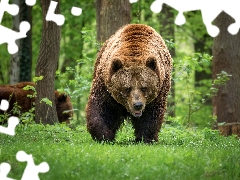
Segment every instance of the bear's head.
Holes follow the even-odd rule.
[[[64,93],[60,93],[57,91],[55,91],[55,100],[57,113],[59,122],[61,123],[64,122],[69,123],[71,119],[73,116],[73,108],[72,104],[70,100],[70,97]]]
[[[109,67],[110,72],[109,74],[110,76],[108,80],[109,81],[108,86],[108,90],[116,101],[121,104],[126,108],[129,113],[136,117],[140,117],[145,109],[146,105],[153,101],[159,94],[161,89],[162,84],[164,80],[165,72],[158,60],[153,56],[149,56],[144,59],[141,59],[141,64],[139,60],[131,60],[126,63],[120,59],[115,58],[110,62],[112,62]]]

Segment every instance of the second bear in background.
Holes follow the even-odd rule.
[[[17,114],[12,111],[13,109],[14,103],[17,102],[20,107],[20,112],[23,113],[28,112],[33,106],[34,101],[35,103],[35,98],[30,98],[26,96],[28,95],[32,95],[34,92],[31,90],[23,90],[24,87],[28,85],[35,87],[35,84],[32,82],[20,82],[20,83],[13,85],[0,85],[0,100],[5,99],[9,101],[9,108],[6,113],[10,113],[12,115],[18,116],[18,114]],[[55,92],[55,101],[58,118],[58,119],[60,123],[64,122],[69,123],[73,115],[73,107],[69,96],[64,93],[59,93],[56,89]],[[4,112],[0,110],[0,114],[3,114]]]

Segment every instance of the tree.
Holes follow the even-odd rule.
[[[70,3],[66,0],[61,0],[61,12],[65,17],[65,24],[61,28],[61,39],[60,58],[59,63],[58,70],[61,70],[61,74],[55,81],[55,86],[59,87],[67,92],[71,97],[71,101],[75,109],[74,114],[76,118],[76,123],[85,124],[85,115],[81,112],[85,112],[85,108],[89,92],[92,70],[93,64],[92,59],[95,58],[98,45],[96,41],[96,28],[93,28],[96,21],[96,15],[95,4],[94,0],[87,1],[83,1],[75,0]],[[73,5],[77,7],[84,9],[79,17],[73,16],[69,11]],[[64,79],[61,77],[64,73]]]
[[[19,51],[11,56],[10,65],[9,78],[10,84],[15,84],[19,82],[20,66],[20,40],[16,40],[16,43],[19,48]],[[14,16],[13,17],[13,25],[12,29],[15,31],[19,31],[20,17],[20,12],[18,15]],[[13,4],[20,6],[20,0],[13,0]]]
[[[32,40],[31,32],[32,34],[32,29],[30,29],[27,33],[27,37],[22,39],[16,40],[16,44],[17,44],[19,48],[18,52],[14,54],[11,56],[10,67],[9,75],[10,79],[10,84],[15,84],[22,81],[31,81],[31,73],[32,67],[31,69],[32,63]],[[19,6],[19,13],[15,16],[13,16],[13,28],[11,28],[15,31],[19,31],[19,26],[22,21],[26,21],[30,23],[31,26],[32,24],[32,20],[31,15],[32,7],[26,5],[25,1],[13,0],[13,3]]]
[[[214,80],[221,71],[225,71],[232,76],[225,86],[220,87],[216,97],[213,97],[212,106],[213,104],[213,115],[217,117],[217,123],[224,122],[230,123],[235,122],[240,122],[240,91],[240,83],[239,79],[240,75],[240,55],[239,57],[240,51],[240,33],[235,35],[231,35],[227,30],[228,26],[235,21],[229,16],[223,12],[216,18],[214,24],[220,28],[220,34],[214,38],[213,43],[213,69],[212,71]]]
[[[120,1],[112,0],[96,0],[96,4],[97,30],[97,39],[99,42],[103,42],[109,38],[116,31],[122,26],[129,23],[131,18],[130,15],[130,5],[129,0],[118,0]]]
[[[55,101],[54,88],[55,73],[57,69],[60,47],[60,27],[54,22],[45,20],[46,15],[50,4],[50,0],[41,0],[40,3],[41,4],[43,21],[42,36],[39,55],[36,68],[36,77],[43,76],[42,80],[37,82],[36,87],[37,95],[36,99],[35,114],[35,119],[37,123],[52,124],[58,122],[58,117],[57,117]],[[47,97],[52,103],[52,107],[43,102],[41,104],[41,100]],[[58,4],[55,11],[56,15],[60,13],[59,0],[57,0]]]
[[[32,70],[32,28],[30,28],[30,29],[27,33],[27,37],[20,40],[20,67],[19,80],[20,82],[25,81],[30,81],[32,80],[31,76]],[[26,5],[25,1],[20,1],[20,22],[25,21],[29,22],[32,27],[32,7]]]

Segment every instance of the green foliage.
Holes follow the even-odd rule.
[[[40,102],[41,104],[43,102],[48,105],[52,107],[52,103],[49,99],[45,97],[46,98],[42,98]]]
[[[23,90],[30,90],[34,92],[33,94],[28,94],[27,97],[30,98],[35,98],[37,94],[35,87],[30,85],[26,85],[28,86],[23,87]]]
[[[20,109],[21,111],[21,106],[18,105],[18,102],[15,102],[13,105],[13,107],[11,111],[10,112],[4,111],[3,114],[0,114],[0,124],[5,124],[10,116],[11,116],[11,112],[12,113],[16,115],[20,115],[19,116],[21,115]],[[9,97],[8,101],[10,101],[12,97],[13,94],[12,93]]]
[[[0,114],[0,123],[5,124],[6,124],[6,123],[11,115],[11,114],[15,114],[13,115],[19,117],[19,119],[20,119],[22,123],[26,124],[30,124],[34,123],[34,119],[35,115],[34,110],[35,112],[35,106],[32,107],[29,111],[22,113],[21,112],[21,105],[20,107],[16,101],[13,105],[13,107],[11,111],[10,112],[6,112],[6,111],[2,114]]]
[[[169,50],[176,48],[175,47],[175,42],[174,44],[173,39],[168,40],[164,39],[166,45]]]
[[[60,86],[59,90],[65,92],[70,95],[72,103],[75,108],[74,109],[74,114],[77,116],[73,119],[75,119],[77,124],[81,123],[85,123],[84,116],[85,107],[90,89],[94,64],[95,56],[100,45],[96,40],[94,33],[94,32],[84,28],[81,32],[82,36],[82,41],[83,41],[85,45],[82,49],[88,48],[88,44],[90,43],[92,47],[92,51],[87,51],[87,53],[82,53],[82,58],[76,60],[76,65],[72,67],[71,66],[67,66],[63,72],[59,70],[56,73],[56,77],[60,80],[59,82],[59,86]]]
[[[196,71],[203,71],[206,67],[210,65],[212,57],[207,54],[195,53],[191,56],[185,56],[177,62],[174,63],[173,79],[175,83],[184,84],[184,87],[180,87],[186,92],[180,96],[178,96],[176,100],[176,106],[179,106],[179,103],[181,103],[181,106],[186,106],[185,111],[185,117],[182,121],[183,124],[192,125],[196,124],[192,118],[193,114],[203,109],[203,114],[204,112],[203,106],[211,99],[211,97],[215,95],[218,90],[220,86],[225,85],[231,75],[227,74],[226,72],[222,72],[217,75],[217,79],[210,85],[209,81],[205,86],[206,88],[204,92],[203,88],[201,93],[197,88],[192,86],[193,84],[193,76]],[[209,125],[213,125],[215,118],[211,117],[209,113]],[[174,88],[178,89],[178,85]]]
[[[240,159],[240,141],[235,136],[225,137],[220,136],[219,132],[206,128],[195,128],[208,126],[217,118],[211,116],[211,107],[205,104],[216,94],[218,89],[229,80],[230,75],[222,71],[214,81],[208,80],[197,82],[193,79],[195,72],[205,72],[210,75],[211,58],[210,53],[213,39],[206,35],[206,29],[202,22],[200,11],[185,13],[187,21],[184,26],[175,26],[175,38],[171,40],[164,40],[169,48],[175,48],[177,55],[174,59],[174,66],[173,77],[175,84],[175,100],[176,117],[167,117],[168,124],[164,124],[159,137],[159,142],[153,145],[134,144],[134,131],[131,125],[126,121],[118,133],[115,143],[96,143],[91,138],[85,127],[76,124],[85,124],[84,117],[84,111],[91,84],[94,60],[101,45],[95,41],[96,29],[94,1],[82,1],[74,0],[70,2],[63,0],[61,4],[61,12],[66,18],[65,24],[61,28],[61,39],[59,65],[56,75],[56,88],[66,92],[71,96],[75,112],[75,130],[63,125],[46,126],[34,124],[34,107],[28,112],[20,115],[20,120],[26,124],[17,125],[16,136],[12,137],[1,133],[0,162],[7,162],[11,164],[10,178],[20,179],[26,164],[17,161],[15,155],[21,149],[34,156],[35,165],[45,161],[50,164],[50,172],[38,175],[42,179],[144,179],[234,179],[240,179],[239,163]],[[141,23],[149,25],[159,31],[161,27],[159,16],[151,12],[149,8],[152,2],[142,0],[137,3],[132,4],[132,23]],[[40,5],[40,1],[37,1],[37,5],[33,6],[32,25],[33,43],[32,75],[34,78],[36,62],[38,58],[41,37],[42,17]],[[10,61],[11,57],[7,51],[7,44],[0,45],[0,84],[8,84]],[[70,10],[73,5],[83,9],[83,14],[77,18],[71,15]],[[11,28],[12,17],[5,13],[1,25]],[[191,49],[194,43],[204,43],[204,49]],[[36,93],[28,97],[34,98],[37,94],[34,87],[28,86],[24,90],[32,90]],[[20,108],[17,102],[14,106],[13,111],[20,114]],[[0,119],[8,119],[9,115],[6,111]],[[186,54],[200,51],[206,53],[196,53],[190,56]],[[44,77],[32,79],[36,82]],[[48,99],[42,99],[47,103],[51,104]],[[195,87],[197,83],[202,87]],[[190,124],[195,126],[184,126]]]
[[[22,123],[27,124],[33,124],[36,122],[34,121],[35,115],[35,106],[34,106],[27,112],[22,113],[19,117]]]
[[[33,103],[31,108],[27,112],[21,113],[21,106],[18,105],[18,102],[15,102],[13,106],[13,109],[9,112],[11,113],[6,112],[5,113],[0,115],[0,123],[3,122],[7,122],[8,119],[11,115],[12,114],[19,117],[22,123],[27,124],[32,124],[36,121],[34,121],[35,113],[35,103]],[[35,98],[37,97],[37,93],[35,87],[30,85],[25,85],[27,86],[23,87],[23,90],[29,91],[29,90],[33,92],[33,94],[27,94],[27,98]],[[42,98],[40,102],[41,103],[43,102],[52,107],[52,102],[46,97],[44,98]],[[43,76],[38,76],[40,77],[35,77],[33,78],[33,82],[37,83],[39,81],[43,79]],[[12,97],[12,94],[9,98],[9,102]]]
[[[11,116],[11,113],[18,115],[22,114],[20,113],[21,105],[20,107],[16,101],[13,105],[13,107],[11,111],[10,112],[10,113],[6,111],[3,112],[3,114],[0,114],[0,124],[5,124],[10,116]],[[10,101],[12,97],[13,94],[12,93],[9,97],[8,101]]]
[[[189,82],[192,74],[196,71],[203,71],[203,67],[205,66],[209,66],[211,62],[212,58],[210,55],[206,54],[197,53],[193,53],[193,55],[191,56],[185,56],[177,62],[174,63],[174,66],[175,70],[173,73],[175,83],[176,82],[185,80],[188,82]]]
[[[214,131],[206,128],[202,130],[193,129],[189,129],[176,123],[175,126],[165,125],[161,130],[159,142],[153,145],[137,144],[133,143],[133,131],[130,124],[126,123],[118,134],[116,142],[112,143],[96,143],[91,138],[85,127],[79,126],[74,130],[62,125],[47,126],[41,125],[30,125],[26,126],[22,125],[17,126],[16,133],[14,137],[1,134],[0,162],[8,162],[11,166],[9,177],[16,179],[20,179],[27,164],[16,160],[15,154],[21,149],[27,153],[33,155],[36,166],[45,160],[50,166],[49,172],[39,174],[40,179],[52,180],[57,179],[117,179],[174,179],[178,180],[187,179],[227,179],[236,180],[240,178],[239,166],[240,156],[240,140],[233,136],[227,137],[220,136],[218,131]]]
[[[39,76],[37,77],[33,77],[33,82],[36,83],[39,81],[40,81],[45,77],[43,76]]]
[[[228,81],[230,80],[231,75],[230,75],[226,72],[225,71],[221,71],[221,73],[217,74],[217,78],[215,79],[214,80],[211,88],[211,92],[212,96],[216,96],[217,93],[220,86],[225,85],[227,82]]]
[[[11,55],[8,53],[7,48],[7,44],[1,44],[0,47],[0,79],[0,84],[4,84],[8,83],[9,79],[9,71],[10,61]],[[10,14],[6,13],[4,13],[4,16],[1,23],[2,26],[7,26],[5,27],[11,28],[12,24],[12,16]]]
[[[202,21],[201,12],[199,11],[188,12],[184,13],[187,21],[183,26],[176,26],[172,24],[166,24],[166,22],[175,21],[167,19],[169,14],[162,11],[162,14],[156,14],[150,11],[151,1],[142,0],[135,3],[131,4],[131,23],[143,23],[151,26],[157,31],[164,35],[165,41],[169,49],[175,48],[176,55],[174,58],[174,69],[173,74],[175,93],[174,99],[169,95],[170,99],[176,102],[174,107],[168,107],[168,110],[176,110],[176,118],[180,117],[182,124],[193,124],[200,127],[205,127],[210,125],[215,117],[212,117],[211,110],[210,99],[219,87],[216,82],[212,87],[212,80],[203,80],[197,83],[194,79],[195,72],[205,72],[211,75],[211,55],[211,48],[213,43],[212,38],[208,36],[206,29]],[[93,67],[97,52],[101,45],[96,42],[96,13],[94,0],[84,1],[72,0],[70,4],[67,0],[63,0],[60,5],[61,11],[65,18],[65,22],[61,29],[61,35],[60,54],[58,66],[58,70],[56,73],[55,88],[67,92],[71,96],[74,108],[74,119],[77,124],[85,124],[85,108],[92,78]],[[42,12],[39,0],[32,9],[32,65],[32,77],[35,77],[35,68],[39,53],[40,42],[42,30]],[[11,57],[7,51],[7,45],[5,44],[0,46],[0,84],[8,84],[9,79],[10,61]],[[5,13],[1,24],[9,28],[12,26],[12,17],[7,13]],[[76,17],[69,12],[73,5],[83,9],[81,16]],[[169,32],[164,32],[172,29],[167,27],[174,27],[174,37],[168,37]],[[174,19],[178,12],[170,8],[170,12],[174,15]],[[194,52],[203,52],[188,56]],[[167,121],[171,118],[167,116]]]
[[[16,101],[13,106],[13,109],[11,111],[13,114],[20,115],[21,113],[20,114],[21,106],[20,107]],[[9,114],[8,116],[10,116]],[[6,113],[6,112],[5,111],[5,113]]]
[[[27,124],[31,124],[35,122],[34,120],[35,114],[35,102],[32,107],[29,109],[30,110],[21,114],[20,109],[22,107],[19,107],[19,117],[22,123]],[[29,90],[33,91],[33,94],[27,94],[27,97],[30,98],[36,98],[37,94],[35,87],[30,85],[26,85],[28,86],[23,87],[23,90]],[[42,79],[42,77],[37,77],[32,79],[34,79],[34,82],[38,82],[37,81]]]
[[[200,10],[197,11],[193,11],[184,13],[186,18],[186,22],[183,26],[179,26],[178,30],[179,30],[180,35],[182,34],[186,35],[192,39],[195,47],[194,47],[195,52],[204,52],[209,54],[212,52],[212,48],[213,40],[211,36],[207,34],[206,27],[203,23],[202,15]]]

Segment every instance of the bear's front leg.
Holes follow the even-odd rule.
[[[141,117],[132,117],[132,123],[135,130],[135,138],[136,142],[152,143],[157,142],[158,142],[158,134],[162,125],[164,112],[159,111],[161,110],[156,110],[160,107],[147,107],[143,113]]]
[[[124,119],[123,114],[122,108],[120,104],[116,103],[110,95],[105,94],[101,96],[101,94],[91,94],[89,98],[89,99],[86,110],[87,128],[91,135],[94,140],[101,141],[113,141],[115,138],[116,132],[117,130],[120,126]]]

